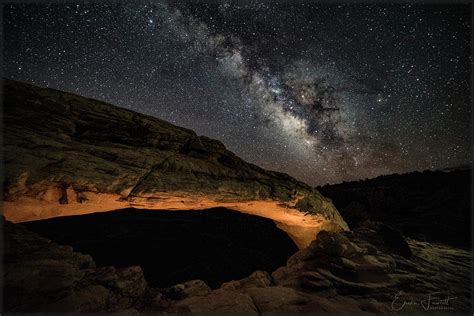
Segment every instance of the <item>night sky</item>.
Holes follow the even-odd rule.
[[[223,1],[218,4],[189,4],[175,2],[142,4],[64,5],[13,4],[4,6],[4,75],[9,78],[76,93],[161,118],[223,142],[227,148],[246,160],[265,168],[285,172],[312,185],[331,183],[374,177],[383,174],[452,167],[471,163],[470,120],[470,7],[465,5],[410,5],[404,4],[364,5],[356,4],[344,5],[289,1],[283,3]]]

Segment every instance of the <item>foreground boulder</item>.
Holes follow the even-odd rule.
[[[470,284],[471,260],[469,252],[445,246],[410,240],[406,244],[411,252],[410,256],[400,255],[405,251],[400,240],[406,241],[400,234],[394,248],[393,238],[397,231],[392,232],[389,238],[384,237],[385,225],[378,223],[365,223],[351,232],[336,233],[323,231],[309,247],[298,252],[289,259],[287,265],[278,269],[271,274],[263,271],[256,271],[244,279],[228,282],[213,290],[202,280],[192,280],[163,289],[147,287],[140,267],[117,268],[111,267],[96,267],[90,256],[74,253],[70,247],[57,245],[19,225],[5,222],[5,251],[4,312],[98,312],[111,311],[163,313],[238,313],[253,314],[271,312],[430,312],[469,312],[471,308]]]
[[[112,267],[106,267],[96,268],[95,263],[89,255],[84,255],[73,251],[72,247],[58,245],[28,230],[22,226],[4,221],[4,280],[3,284],[4,300],[3,310],[10,312],[80,312],[121,311],[133,308],[143,296],[147,286],[141,267],[131,267],[119,269]]]
[[[392,228],[380,223],[364,222],[351,232],[338,233],[322,231],[309,247],[298,252],[289,259],[287,265],[276,270],[269,276],[262,272],[257,272],[245,279],[226,283],[219,289],[211,292],[205,296],[179,300],[172,304],[171,310],[209,312],[222,312],[225,305],[225,311],[262,313],[267,312],[384,312],[467,312],[471,309],[470,294],[470,272],[471,264],[469,252],[463,250],[411,240],[407,242],[402,235]]]
[[[244,161],[231,152],[219,141],[196,135],[193,131],[173,125],[157,118],[137,113],[102,102],[63,92],[5,80],[4,85],[4,136],[5,158],[4,213],[7,219],[16,222],[34,220],[66,215],[75,215],[130,207],[156,209],[204,209],[220,206],[273,219],[302,248],[306,247],[319,230],[343,230],[349,228],[330,200],[325,198],[315,189],[285,174],[266,170]]]

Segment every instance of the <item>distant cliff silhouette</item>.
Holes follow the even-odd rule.
[[[397,174],[379,177],[372,179],[318,187],[319,192],[332,199],[334,204],[351,227],[367,219],[384,222],[393,226],[402,231],[406,236],[416,239],[445,243],[456,247],[469,248],[471,236],[470,226],[471,206],[471,170],[457,170],[449,172],[433,171],[415,172],[401,175]]]

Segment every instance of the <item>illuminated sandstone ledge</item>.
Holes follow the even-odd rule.
[[[300,247],[307,246],[320,229],[336,230],[349,228],[331,201],[310,186],[280,172],[266,170],[245,161],[227,149],[220,141],[197,135],[194,131],[177,126],[157,118],[137,113],[102,102],[63,92],[6,80],[4,86],[4,123],[6,127],[4,135],[5,170],[4,181],[4,211],[7,219],[16,222],[44,219],[53,217],[101,212],[131,207],[162,210],[196,210],[214,207],[223,207],[275,220],[277,226],[288,233]]]
[[[217,207],[223,207],[244,213],[272,219],[279,228],[286,232],[300,249],[307,247],[320,230],[341,231],[343,228],[319,215],[306,214],[294,208],[295,202],[282,203],[281,201],[267,200],[252,200],[224,199],[220,196],[207,196],[191,195],[187,193],[156,193],[129,197],[125,198],[117,194],[90,192],[81,192],[79,197],[70,198],[77,193],[68,189],[66,193],[68,198],[61,199],[60,192],[53,190],[48,190],[42,194],[41,199],[25,196],[20,196],[14,201],[5,201],[3,206],[5,218],[13,222],[20,222],[51,218],[60,216],[79,215],[116,210],[130,207],[140,209],[185,211],[186,210],[199,210]]]

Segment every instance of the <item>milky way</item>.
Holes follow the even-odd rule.
[[[80,94],[161,118],[221,141],[239,156],[262,167],[288,173],[312,185],[373,177],[382,174],[451,167],[470,163],[470,50],[469,46],[470,10],[467,5],[335,5],[304,2],[292,3],[257,2],[246,4],[234,1],[204,4],[174,1],[169,3],[60,5],[12,4],[4,7],[4,72],[7,77]]]

